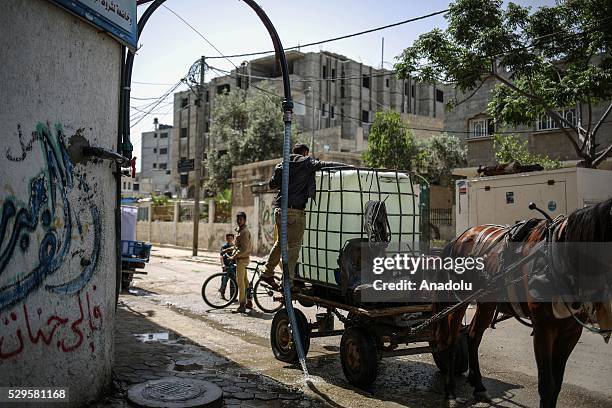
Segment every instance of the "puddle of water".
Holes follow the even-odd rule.
[[[142,342],[167,341],[173,340],[179,337],[173,332],[160,332],[158,333],[150,333],[134,334],[137,340]]]

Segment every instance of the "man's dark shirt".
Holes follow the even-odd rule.
[[[308,156],[303,156],[299,154],[291,154],[289,168],[289,187],[288,202],[289,208],[305,209],[308,199],[310,198],[314,199],[316,191],[315,178],[315,172],[320,169],[334,167],[348,167],[344,163],[320,161]],[[269,187],[273,189],[281,189],[282,177],[282,162],[275,166],[273,175],[269,182]],[[273,203],[274,208],[281,208],[281,192],[279,191]]]

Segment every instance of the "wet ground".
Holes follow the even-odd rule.
[[[224,359],[252,372],[278,381],[290,387],[298,387],[307,396],[332,406],[355,407],[393,406],[430,407],[444,406],[441,376],[429,354],[389,358],[384,359],[376,382],[368,390],[359,390],[346,383],[338,357],[340,337],[313,339],[307,362],[311,383],[305,382],[300,370],[275,360],[270,349],[269,333],[272,316],[255,310],[248,316],[234,314],[229,310],[212,310],[202,301],[200,293],[201,285],[206,277],[219,270],[218,266],[207,263],[216,260],[215,254],[205,254],[195,262],[190,256],[190,251],[156,247],[147,269],[149,275],[137,276],[129,294],[122,295],[121,300],[127,308],[146,310],[152,314],[147,318],[153,323],[181,336],[193,344],[205,347]],[[530,330],[513,321],[506,321],[493,330],[488,330],[481,346],[481,363],[485,386],[494,398],[494,406],[513,407],[530,407],[538,405],[536,368],[531,345]],[[605,345],[600,336],[585,333],[569,361],[565,382],[559,402],[560,407],[593,407],[612,406],[612,345]],[[477,404],[470,398],[472,391],[463,378],[458,378],[458,394],[467,399],[465,406],[489,406],[486,404]],[[136,339],[141,342],[154,341],[169,334],[161,330],[143,334]],[[315,308],[300,308],[312,320],[317,312]],[[342,325],[336,320],[336,329]]]

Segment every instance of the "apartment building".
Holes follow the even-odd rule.
[[[412,127],[416,137],[426,137],[443,129],[444,112],[444,91],[435,85],[419,83],[410,78],[399,80],[392,71],[368,66],[335,53],[289,51],[286,55],[290,74],[292,95],[294,102],[294,118],[301,139],[309,143],[312,137],[314,141],[313,152],[361,152],[366,149],[370,126],[377,111],[392,110],[399,112]],[[260,93],[263,84],[280,96],[283,92],[280,68],[272,55],[244,63],[230,72],[212,79],[205,85],[205,95],[201,110],[203,116],[203,161],[214,151],[224,151],[223,143],[210,133],[211,117],[217,96],[236,88]],[[172,179],[183,196],[190,197],[190,190],[185,188],[193,183],[193,159],[195,155],[196,118],[195,95],[190,90],[174,94],[174,126],[172,134]],[[210,73],[219,73],[214,67],[214,60],[207,60]]]
[[[491,98],[491,93],[497,82],[491,79],[487,82],[470,98],[445,114],[445,128],[449,134],[453,134],[465,142],[468,149],[468,166],[472,167],[496,165],[493,137],[496,133],[516,135],[528,141],[529,150],[534,153],[544,154],[553,159],[564,161],[574,161],[578,158],[571,144],[553,119],[548,115],[543,115],[531,124],[517,127],[503,127],[496,125],[486,111]],[[576,125],[580,117],[579,106],[560,107],[557,111],[568,121]],[[612,123],[603,123],[597,137],[597,142],[602,146],[608,145],[612,140]],[[591,128],[599,119],[610,102],[593,106]],[[466,96],[453,89],[448,88],[445,93],[450,97],[455,97],[459,100],[463,100]],[[582,109],[582,120],[581,126],[586,129],[589,125],[587,107],[585,105]],[[511,73],[503,72],[505,76],[509,77]]]
[[[173,127],[170,125],[158,124],[157,119],[154,119],[154,131],[142,132],[140,162],[141,160],[141,170],[139,176],[142,179],[149,179],[150,191],[143,192],[159,195],[167,191],[174,191],[171,172],[172,142],[172,131]]]

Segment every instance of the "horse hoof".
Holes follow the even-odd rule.
[[[449,408],[457,408],[461,406],[467,402],[466,398],[461,398],[454,397],[450,398],[446,398],[446,406]]]
[[[493,400],[492,399],[487,390],[479,392],[474,392],[474,399],[478,402],[482,402],[489,403]]]

